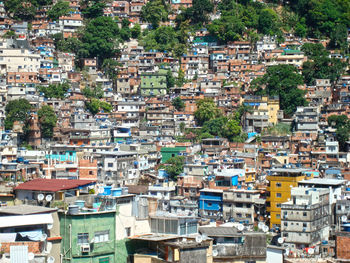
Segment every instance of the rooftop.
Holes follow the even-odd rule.
[[[35,191],[54,192],[78,188],[96,184],[96,180],[77,180],[57,179],[35,179],[21,184],[16,187],[15,190],[30,190]]]
[[[5,207],[0,208],[0,214],[5,214],[20,215],[24,215],[37,214],[53,212],[57,211],[57,209],[55,208],[49,208],[41,206],[23,205],[19,205],[15,206],[11,206]]]
[[[299,184],[316,185],[322,185],[337,186],[344,185],[347,180],[332,179],[320,178],[312,178],[314,179],[304,180],[300,181]]]

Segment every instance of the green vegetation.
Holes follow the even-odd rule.
[[[197,109],[194,114],[197,122],[200,126],[204,124],[206,122],[214,119],[219,117],[223,114],[222,113],[215,103],[212,99],[202,99],[197,102]]]
[[[48,10],[47,14],[48,18],[54,21],[56,21],[60,18],[59,17],[69,14],[70,9],[69,4],[69,2],[67,1],[60,0]]]
[[[92,19],[102,16],[103,16],[103,10],[106,6],[106,4],[104,1],[96,0],[88,1],[90,0],[83,0],[82,2],[81,0],[82,8],[82,12],[85,18]]]
[[[339,149],[342,151],[346,151],[346,143],[349,139],[350,129],[350,121],[346,115],[331,115],[333,116],[329,116],[327,120],[329,125],[334,128],[336,128],[336,138],[339,144]]]
[[[96,85],[98,86],[91,86],[93,87],[88,86],[83,89],[82,92],[85,97],[90,99],[93,98],[99,99],[102,98],[104,93],[103,90],[100,85]]]
[[[185,108],[185,104],[181,98],[179,97],[177,97],[172,100],[172,104],[175,108],[177,111],[181,111]]]
[[[269,127],[262,132],[263,135],[271,135],[282,136],[289,135],[292,133],[291,130],[291,125],[283,123],[279,123],[270,127]]]
[[[198,130],[188,130],[186,134],[194,133],[196,138],[197,137],[201,139],[208,138],[212,138],[216,136],[226,138],[230,141],[243,141],[246,139],[246,135],[242,132],[242,128],[240,124],[242,116],[239,113],[234,116],[224,116],[221,111],[216,105],[214,101],[210,99],[202,99],[197,102],[197,109],[194,113],[197,123],[203,127]]]
[[[159,168],[164,168],[169,176],[169,179],[176,181],[177,180],[177,176],[181,174],[183,171],[183,169],[185,158],[184,156],[174,156],[176,157],[172,157],[166,161],[166,165],[163,165]]]
[[[62,84],[51,84],[48,86],[39,86],[38,89],[40,93],[43,93],[46,98],[57,98],[61,99],[65,98],[65,94],[66,94],[70,87],[70,85],[66,82]]]
[[[280,100],[280,106],[283,111],[289,116],[293,114],[298,106],[306,106],[307,102],[304,97],[305,91],[298,89],[298,85],[303,85],[303,78],[298,72],[297,68],[291,65],[277,65],[275,66],[268,67],[266,72],[264,76],[256,79],[251,83],[251,88],[256,95],[260,95],[279,96]]]
[[[42,6],[52,5],[52,0],[7,0],[2,2],[4,2],[5,9],[8,15],[12,18],[20,20],[29,21],[33,20],[35,15],[36,9]]]
[[[85,104],[86,108],[92,115],[96,115],[98,113],[102,110],[107,113],[111,112],[113,108],[112,107],[108,102],[103,101],[93,98],[89,101],[86,101]]]
[[[168,8],[164,2],[160,0],[152,0],[147,2],[147,4],[142,7],[141,16],[141,18],[151,24],[153,28],[157,28],[158,27],[160,22],[165,22],[168,18]]]
[[[51,107],[47,105],[43,105],[38,111],[38,116],[40,125],[41,135],[44,138],[52,138],[53,134],[53,130],[56,125],[57,121],[57,117],[52,107]]]
[[[30,114],[31,106],[29,102],[25,99],[16,99],[18,100],[13,100],[8,102],[5,108],[6,119],[5,120],[5,129],[10,131],[13,127],[13,122],[18,121],[24,124],[24,129],[22,130],[26,130],[27,127]]]

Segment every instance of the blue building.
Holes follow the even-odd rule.
[[[200,189],[199,206],[199,214],[203,217],[208,218],[215,219],[221,216],[222,216],[223,198],[223,190],[217,189],[202,189],[201,191]]]

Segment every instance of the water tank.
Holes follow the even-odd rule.
[[[238,176],[236,175],[237,176],[233,176],[232,179],[232,186],[237,186],[238,184]]]
[[[128,187],[123,187],[122,189],[122,193],[123,195],[127,195],[128,193]]]
[[[111,191],[112,187],[110,186],[104,186],[104,190],[103,195],[111,195]]]
[[[122,188],[114,188],[112,189],[111,190],[111,195],[115,197],[123,195],[122,194]]]
[[[74,204],[80,208],[80,209],[84,208],[85,204],[85,201],[83,200],[77,200],[77,202],[76,200]]]
[[[79,206],[75,205],[70,205],[68,208],[68,214],[73,215],[79,214]]]

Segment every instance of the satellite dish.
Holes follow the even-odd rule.
[[[218,256],[218,252],[215,248],[212,252],[212,254],[214,257]]]
[[[52,195],[46,195],[45,200],[48,202],[52,201]]]
[[[5,158],[6,159],[2,159],[2,163],[5,164],[9,163],[7,162],[9,161]]]
[[[51,243],[53,242],[47,242],[46,251],[48,253],[50,253],[52,249],[53,244]]]
[[[346,222],[347,220],[347,216],[345,215],[344,214],[341,218],[342,223],[343,222]]]
[[[41,238],[41,241],[45,241],[47,239],[47,235],[45,234],[43,234]]]
[[[265,233],[269,231],[269,227],[265,225],[263,228],[263,232],[265,232]]]
[[[201,243],[203,240],[201,235],[198,235],[198,237],[197,235],[195,239],[197,243]]]
[[[239,231],[243,231],[244,229],[244,225],[240,224],[237,226],[237,227]]]
[[[104,188],[103,187],[99,187],[98,190],[99,195],[100,194],[104,193]]]
[[[53,224],[48,224],[47,227],[50,231],[53,227]]]
[[[33,254],[35,253],[29,252],[28,255],[28,260],[34,260],[35,255]]]
[[[95,241],[93,237],[90,241],[90,243],[94,243]]]
[[[313,255],[315,251],[314,250],[313,248],[309,248],[308,250],[308,254]]]
[[[182,238],[182,242],[187,242],[187,238]]]
[[[262,228],[266,225],[262,222],[259,222],[258,224],[258,228],[260,229],[264,229]]]
[[[51,256],[47,259],[47,263],[54,263],[55,262],[55,258],[52,256]]]
[[[284,238],[280,237],[278,239],[278,243],[281,244],[283,244],[284,240]]]
[[[39,194],[37,197],[38,201],[43,201],[45,196],[43,194]]]
[[[203,240],[207,240],[208,238],[207,234],[204,233],[202,236]]]

